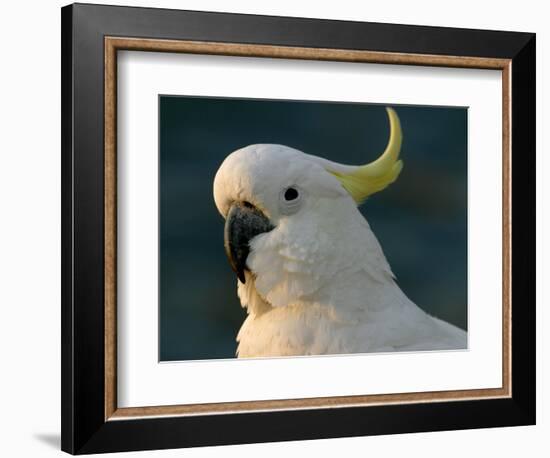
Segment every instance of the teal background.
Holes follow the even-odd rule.
[[[214,175],[224,158],[234,150],[253,143],[279,143],[342,163],[361,164],[375,159],[385,148],[390,130],[384,106],[367,104],[208,98],[159,95],[160,235],[160,311],[160,360],[233,358],[236,350],[235,337],[246,315],[237,298],[235,277],[224,254],[223,241],[224,221],[215,208],[212,192]],[[450,107],[394,106],[401,120],[404,138],[401,156],[405,166],[398,180],[386,190],[373,196],[360,208],[380,242],[401,287],[412,300],[429,313],[466,329],[467,325],[467,109]]]

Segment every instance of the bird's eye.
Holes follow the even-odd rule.
[[[299,194],[297,190],[294,188],[290,187],[286,189],[286,190],[284,193],[284,199],[287,201],[291,201],[297,199]]]
[[[301,188],[297,186],[290,186],[282,189],[279,195],[280,209],[281,213],[285,215],[290,215],[295,213],[301,208],[304,195]]]

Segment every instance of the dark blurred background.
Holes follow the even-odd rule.
[[[160,361],[235,357],[237,333],[246,315],[237,298],[236,279],[224,254],[223,241],[224,221],[215,208],[212,192],[214,175],[224,158],[233,150],[255,143],[279,143],[342,163],[361,164],[374,160],[384,149],[390,132],[384,106],[368,104],[284,101],[170,96],[159,96],[160,136]],[[401,120],[404,138],[401,156],[405,166],[398,180],[386,190],[373,196],[360,208],[380,242],[401,288],[417,304],[429,313],[466,329],[467,323],[467,108],[394,106]]]

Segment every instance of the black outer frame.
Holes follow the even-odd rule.
[[[62,450],[74,454],[356,436],[536,424],[535,394],[535,82],[535,34],[525,33],[339,21],[80,4],[62,7],[62,374]],[[512,59],[512,305],[512,398],[500,399],[354,407],[105,421],[104,412],[104,38],[112,36],[242,43]]]

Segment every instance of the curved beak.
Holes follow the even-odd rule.
[[[227,214],[224,233],[224,241],[225,251],[231,266],[240,281],[244,284],[245,280],[244,269],[249,270],[246,264],[250,249],[249,242],[257,235],[271,231],[274,227],[266,216],[258,209],[251,204],[238,202],[233,204]]]

